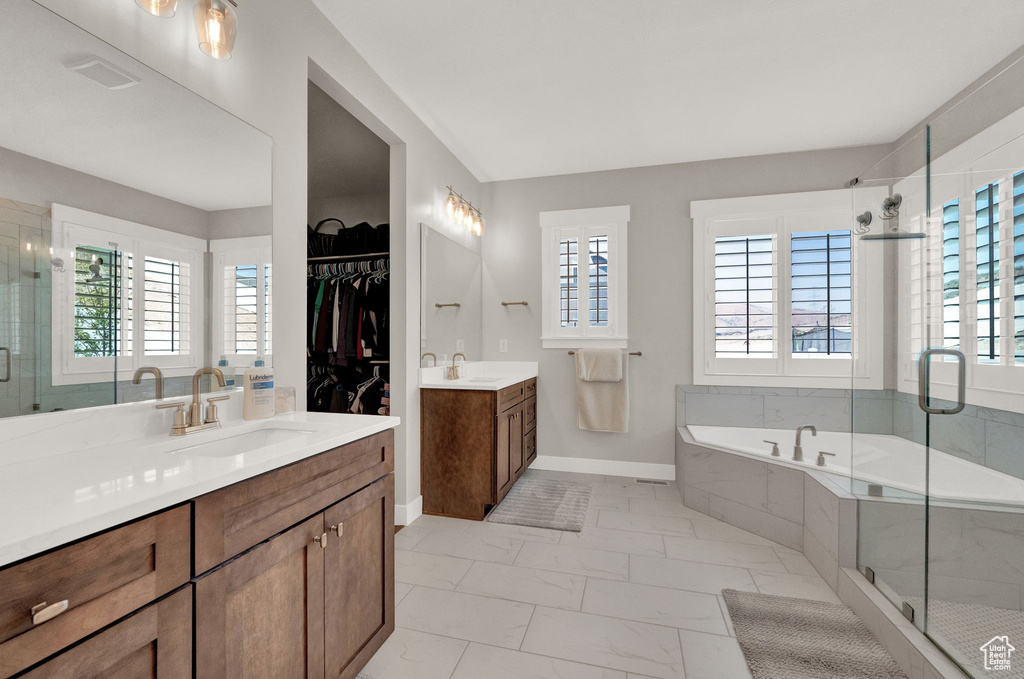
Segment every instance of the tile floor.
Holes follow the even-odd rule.
[[[802,554],[684,507],[675,486],[664,487],[636,484],[634,479],[529,470],[526,474],[591,482],[593,493],[584,531],[579,533],[424,516],[396,534],[396,631],[363,671],[376,679],[750,679],[728,617],[720,590],[730,588],[837,602],[836,597]]]

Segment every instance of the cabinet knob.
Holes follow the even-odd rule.
[[[344,523],[339,524],[330,526],[330,532],[335,532],[340,538],[343,534],[344,530]]]
[[[314,537],[314,541],[320,545],[322,549],[326,549],[327,544],[328,534],[324,533]]]
[[[33,624],[38,625],[54,618],[66,611],[69,606],[69,600],[63,600],[50,605],[46,602],[40,603],[30,609]]]

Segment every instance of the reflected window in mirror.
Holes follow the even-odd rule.
[[[214,299],[220,308],[215,310],[214,317],[224,319],[214,327],[214,354],[224,356],[230,365],[238,367],[251,367],[256,356],[264,356],[269,366],[272,353],[272,291],[271,236],[211,240],[210,247],[213,255]]]

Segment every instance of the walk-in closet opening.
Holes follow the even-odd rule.
[[[308,94],[308,130],[307,411],[390,415],[390,328],[389,145],[311,81]]]

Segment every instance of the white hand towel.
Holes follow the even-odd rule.
[[[623,379],[624,370],[623,366],[626,360],[622,351],[618,349],[579,349],[576,353],[577,378],[587,382],[618,382]]]
[[[608,351],[606,350],[582,350],[577,352],[577,389],[578,427],[585,430],[623,433],[628,431],[629,415],[628,362],[627,353],[617,350],[612,350],[616,355],[620,371],[618,381],[589,381],[583,378],[581,355],[584,351]],[[605,375],[613,377],[614,373],[604,372]],[[591,376],[597,375],[596,367]]]

